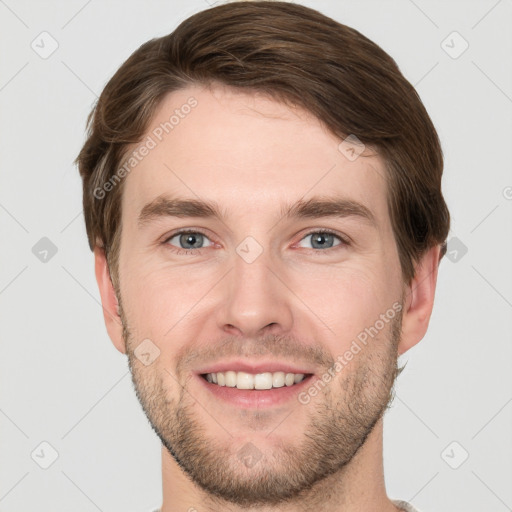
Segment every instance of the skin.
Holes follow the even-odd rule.
[[[417,265],[415,279],[407,286],[403,283],[395,240],[388,213],[384,161],[369,150],[352,162],[337,148],[341,141],[307,113],[253,93],[243,93],[219,86],[208,89],[195,86],[169,94],[157,109],[148,134],[193,95],[199,104],[125,177],[122,205],[122,227],[117,298],[102,249],[95,249],[96,272],[108,334],[117,349],[128,356],[136,393],[162,444],[163,498],[162,512],[242,511],[398,511],[387,497],[384,483],[382,449],[383,425],[382,417],[391,396],[398,356],[419,342],[426,333],[433,305],[440,247],[431,248]],[[363,330],[373,324],[396,303],[403,308],[307,405],[293,399],[278,407],[243,410],[219,401],[201,383],[194,373],[201,365],[240,355],[248,361],[283,360],[307,366],[318,380]],[[280,205],[336,193],[365,205],[375,214],[375,227],[356,217],[309,219],[283,218]],[[163,217],[138,228],[137,218],[144,205],[163,193],[218,201],[225,213],[224,219]],[[248,235],[254,238],[264,251],[249,264],[235,250]],[[351,240],[349,246],[329,238],[327,248],[314,247],[311,234],[328,228]],[[206,236],[195,250],[178,236],[169,239],[178,228],[200,229]],[[161,352],[147,367],[136,356],[134,350],[146,338]],[[238,456],[249,442],[261,457],[255,465],[246,468]],[[171,250],[188,247],[190,254],[176,254]]]

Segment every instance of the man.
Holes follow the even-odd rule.
[[[184,21],[172,34],[145,43],[123,64],[104,89],[90,118],[89,136],[77,160],[84,185],[84,214],[109,336],[119,352],[127,354],[136,394],[162,444],[163,500],[161,511],[379,511],[416,510],[409,504],[386,497],[382,455],[383,415],[392,398],[398,357],[424,337],[433,306],[438,264],[446,249],[449,214],[441,192],[443,161],[438,135],[416,92],[386,53],[360,33],[304,6],[283,2],[232,2],[203,11]]]

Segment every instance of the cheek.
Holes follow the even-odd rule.
[[[194,305],[198,304],[215,281],[210,272],[204,271],[198,272],[182,267],[173,268],[168,265],[162,265],[134,260],[125,262],[122,286],[123,305],[132,327],[136,327],[141,337],[159,340],[165,340],[171,338],[174,326],[179,326],[183,319],[189,320],[194,317]]]
[[[380,315],[389,310],[398,297],[394,291],[396,287],[396,282],[391,274],[382,270],[374,259],[371,264],[351,263],[347,262],[341,267],[315,273],[314,276],[297,278],[295,288],[297,295],[303,299],[311,313],[310,317],[312,322],[318,325],[320,321],[326,328],[326,335],[333,340],[333,353],[341,350],[366,328],[373,325]]]

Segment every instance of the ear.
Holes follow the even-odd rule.
[[[441,246],[437,245],[428,250],[415,267],[415,276],[405,290],[404,310],[402,320],[402,329],[401,340],[398,346],[398,354],[401,355],[414,346],[423,338],[426,333],[433,307],[440,255]]]
[[[115,347],[122,353],[126,354],[126,349],[122,334],[123,332],[121,319],[119,313],[118,302],[110,276],[109,270],[105,254],[103,249],[99,247],[95,247],[94,251],[95,261],[95,273],[100,293],[102,303],[104,319],[108,334]]]

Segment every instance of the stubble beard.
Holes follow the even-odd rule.
[[[250,444],[258,449],[260,459],[251,467],[245,466],[239,454],[246,441],[238,442],[227,434],[221,439],[213,437],[209,425],[222,423],[222,418],[211,418],[188,392],[186,382],[177,383],[172,370],[145,368],[136,358],[133,351],[136,345],[120,302],[120,313],[133,385],[138,399],[153,429],[178,465],[190,478],[217,505],[227,502],[245,508],[282,505],[303,499],[314,486],[336,473],[343,479],[343,473],[392,401],[394,382],[401,370],[397,365],[402,315],[401,311],[390,321],[385,334],[372,340],[324,389],[305,406],[298,402],[291,407],[306,407],[310,409],[301,442],[293,444],[282,438],[286,431],[286,421],[293,421],[293,412],[285,419],[277,417],[269,431],[275,430],[271,436],[272,446],[256,441]],[[254,411],[254,420],[258,421],[258,412]]]

